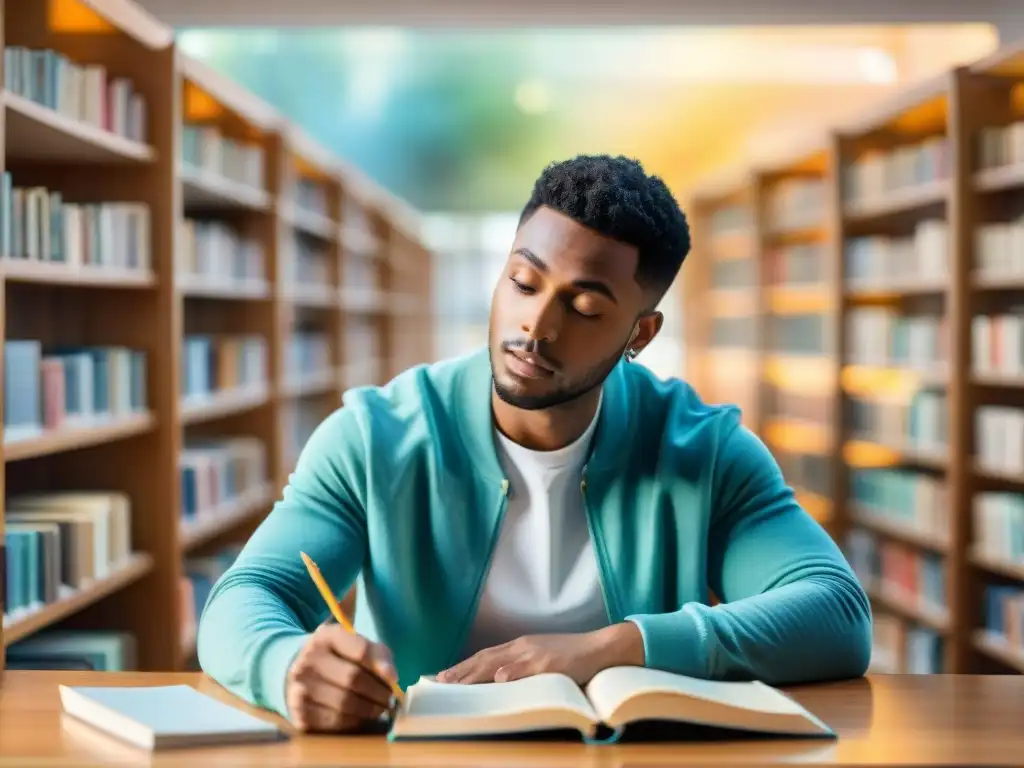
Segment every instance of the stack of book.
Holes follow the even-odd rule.
[[[223,135],[216,126],[206,125],[184,124],[181,135],[181,160],[184,165],[212,173],[242,184],[262,189],[265,179],[263,152],[260,146],[243,142]]]
[[[766,207],[766,214],[772,225],[772,230],[778,232],[819,226],[824,219],[825,213],[826,185],[823,178],[794,178],[780,181],[774,185]]]
[[[972,365],[974,373],[984,376],[1000,376],[1011,377],[1024,375],[1024,309],[1016,309],[1004,314],[985,314],[975,315],[972,319]]]
[[[103,65],[92,63],[83,64],[53,50],[43,50],[9,45],[4,48],[4,88],[10,92],[53,110],[68,119],[102,129],[137,142],[145,143],[147,139],[147,111],[145,99],[134,89],[131,79],[121,77],[112,77]]]
[[[5,602],[6,619],[14,620],[89,587],[93,582],[107,577],[128,564],[131,554],[131,503],[127,495],[119,492],[69,491],[29,494],[9,498],[6,503],[4,538],[7,562],[7,578]]]
[[[197,632],[198,620],[215,584],[237,558],[242,546],[236,545],[223,548],[211,556],[187,558],[184,562],[184,574],[181,585],[183,613],[182,630],[182,642],[184,646],[191,649],[194,645]]]
[[[242,436],[204,439],[189,439],[179,458],[179,470],[181,486],[181,516],[184,523],[216,514],[255,489],[262,490],[267,482],[267,454],[265,445],[258,438]]]
[[[978,468],[987,472],[1020,476],[1024,475],[1024,409],[1014,407],[993,405],[983,405],[975,410],[975,455]]]
[[[945,136],[932,136],[919,143],[905,144],[890,150],[866,152],[843,168],[841,183],[844,200],[855,204],[870,203],[894,193],[916,188],[934,181],[948,178],[951,167],[949,142]]]
[[[87,267],[126,270],[150,270],[151,264],[150,212],[147,204],[127,201],[95,202],[77,202],[65,199],[61,192],[40,186],[30,187],[14,187],[10,173],[4,172],[0,189],[0,255],[13,259],[64,264],[70,267]]]
[[[844,252],[844,265],[846,284],[852,290],[885,290],[896,286],[918,284],[923,281],[935,282],[947,279],[949,272],[949,235],[947,221],[940,219],[927,219],[916,223],[913,236],[869,236],[849,238],[846,242]]]
[[[44,430],[65,427],[89,427],[147,411],[146,353],[119,347],[45,347],[36,340],[7,340],[4,345],[4,440],[12,440],[35,436]]]
[[[326,333],[314,330],[297,330],[292,332],[286,342],[284,376],[287,381],[298,382],[308,377],[328,372],[331,368],[330,336]]]
[[[898,524],[901,528],[921,534],[935,540],[949,540],[949,511],[948,490],[944,478],[902,469],[890,468],[850,469],[850,504],[863,515],[869,516]]]
[[[848,361],[853,364],[905,368],[932,373],[947,371],[949,348],[948,327],[944,316],[937,314],[904,315],[892,308],[884,307],[857,307],[850,310],[847,316]]]
[[[1024,495],[1018,492],[996,491],[987,491],[976,494],[973,499],[972,513],[973,517],[974,545],[977,554],[992,562],[1020,565],[1024,567]]]
[[[945,454],[948,443],[948,411],[945,392],[922,390],[913,394],[907,403],[903,397],[890,399],[868,399],[850,396],[846,401],[846,415],[851,438],[873,442],[898,450],[909,449],[929,454]]]
[[[897,601],[914,605],[923,613],[935,615],[945,615],[947,602],[943,558],[935,553],[918,551],[901,542],[880,538],[873,533],[862,529],[853,529],[848,534],[846,545],[849,561],[858,578],[869,590],[877,594],[893,595]]]
[[[256,335],[234,336],[190,335],[185,338],[182,365],[181,396],[187,400],[201,401],[218,392],[265,387],[268,377],[267,343],[263,337]]]
[[[192,278],[199,278],[201,282],[214,281],[220,283],[242,281],[263,281],[266,277],[265,262],[263,248],[259,239],[243,236],[236,227],[223,221],[186,218],[179,223],[179,234],[176,269],[179,274]]]
[[[310,179],[300,177],[292,187],[291,198],[295,206],[301,210],[330,218],[327,191],[323,185]]]
[[[8,669],[23,670],[62,670],[112,672],[131,671],[138,669],[137,641],[133,634],[125,632],[89,630],[51,630],[21,640],[6,648],[6,661]]]

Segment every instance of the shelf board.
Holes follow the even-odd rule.
[[[1014,374],[1000,374],[976,373],[971,375],[971,382],[975,385],[996,388],[1024,388],[1024,374],[1012,375]]]
[[[270,399],[269,388],[265,385],[232,388],[216,392],[204,397],[184,398],[180,406],[180,419],[183,426],[228,416],[265,405]]]
[[[944,470],[948,462],[948,453],[938,451],[928,451],[911,447],[894,447],[880,443],[868,438],[852,438],[843,445],[843,461],[851,466],[859,468],[877,468],[898,466],[902,464],[908,464],[938,470]]]
[[[27,160],[44,161],[51,164],[70,163],[130,163],[151,162],[155,157],[155,151],[149,146],[117,135],[110,132],[66,117],[51,109],[6,90],[2,95],[6,112],[6,155],[8,160]]]
[[[342,288],[339,292],[339,300],[343,311],[351,313],[362,313],[367,314],[381,312],[387,308],[388,302],[386,294],[374,288],[350,288]]]
[[[849,302],[883,301],[904,298],[945,294],[951,281],[945,278],[928,278],[905,283],[891,281],[876,285],[849,283],[845,286],[844,297]]]
[[[331,368],[326,370],[313,372],[304,376],[297,381],[286,381],[282,386],[282,396],[292,398],[298,398],[327,393],[340,387],[340,374],[338,370]]]
[[[990,573],[1024,582],[1024,563],[1004,560],[986,555],[975,547],[970,552],[970,560],[975,567]]]
[[[945,179],[938,180],[908,188],[889,192],[874,199],[847,204],[844,209],[844,218],[849,222],[864,221],[904,213],[944,202],[947,198],[950,187],[949,181]]]
[[[329,218],[317,212],[303,209],[293,205],[285,205],[283,212],[283,217],[295,230],[328,242],[332,242],[336,240],[339,234],[338,225]]]
[[[5,617],[3,632],[4,647],[48,627],[74,614],[137,581],[147,574],[152,568],[154,563],[152,556],[144,553],[137,553],[132,555],[125,565],[106,577],[95,581],[88,586],[15,619],[9,625]]]
[[[1024,485],[1024,473],[996,468],[991,468],[985,467],[975,461],[974,472],[977,477],[984,479],[998,481],[1011,484]]]
[[[5,258],[0,260],[0,273],[7,282],[61,285],[77,285],[85,287],[126,288],[150,288],[155,286],[157,282],[155,274],[151,270],[133,269],[122,269],[107,267],[70,265],[62,262],[50,262],[25,259]]]
[[[44,456],[93,446],[142,434],[153,428],[156,422],[155,417],[149,412],[114,418],[109,421],[81,427],[64,427],[53,430],[45,430],[37,435],[3,442],[4,460],[8,462]]]
[[[332,286],[320,283],[285,283],[281,288],[281,297],[283,302],[298,306],[323,308],[336,307],[337,303],[336,292]]]
[[[992,292],[1015,291],[1024,290],[1024,275],[1017,274],[1001,275],[987,275],[975,273],[971,275],[971,285],[975,290]]]
[[[271,487],[268,482],[242,493],[239,497],[219,505],[214,509],[190,521],[183,521],[181,525],[180,542],[182,550],[187,552],[205,543],[230,530],[239,524],[250,519],[263,510],[271,503]]]
[[[1014,668],[1020,672],[1024,673],[1024,649],[1014,647],[1008,640],[997,633],[986,630],[976,630],[972,637],[974,647],[979,652],[1006,665]]]
[[[826,455],[833,449],[829,426],[813,421],[780,417],[767,419],[764,428],[764,437],[768,443],[784,451],[803,454]]]
[[[266,280],[243,280],[221,281],[203,276],[180,275],[176,277],[178,292],[187,297],[220,299],[237,301],[256,300],[266,300],[272,297],[270,285]]]
[[[973,180],[975,189],[980,192],[993,192],[1014,189],[1024,187],[1024,164],[1018,163],[1014,164],[990,168],[975,173]]]
[[[866,508],[850,503],[850,514],[853,522],[874,532],[910,545],[926,549],[938,553],[946,553],[948,549],[948,541],[940,536],[918,530],[907,524],[889,519],[882,514],[873,512]]]
[[[269,193],[265,190],[236,181],[208,170],[183,164],[179,169],[178,176],[182,186],[183,200],[186,209],[235,209],[259,211],[269,210],[271,198]]]

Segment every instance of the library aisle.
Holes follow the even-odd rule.
[[[127,0],[69,0],[55,4],[6,1],[3,5],[4,85],[2,186],[0,190],[0,277],[3,283],[3,451],[5,467],[0,584],[3,618],[1,668],[169,670],[194,668],[196,617],[211,587],[281,492],[305,439],[351,387],[381,383],[411,365],[432,360],[431,256],[419,234],[418,215],[328,152],[249,93],[177,49],[171,33]]]
[[[732,170],[701,188],[691,200],[697,249],[685,275],[689,376],[705,399],[737,403],[744,408],[746,422],[776,455],[797,497],[839,542],[874,603],[875,620],[874,670],[917,673],[1024,672],[1024,367],[1021,302],[1024,285],[1024,45],[1015,45],[985,60],[916,85],[846,124],[821,127],[820,137],[794,149],[791,155]]]

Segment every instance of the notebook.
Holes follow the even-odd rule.
[[[61,685],[59,689],[63,711],[67,714],[113,736],[149,750],[166,748],[240,744],[277,740],[284,737],[284,733],[276,726],[208,696],[187,685],[151,687],[71,687]]]
[[[636,667],[615,667],[600,672],[582,690],[570,677],[559,674],[542,674],[510,682],[466,685],[440,683],[426,676],[408,689],[404,705],[396,712],[389,734],[391,740],[422,738],[470,738],[567,729],[579,731],[585,741],[615,742],[629,723],[668,721],[776,735],[834,737],[834,731],[785,694],[761,682],[724,682],[703,680],[652,669]],[[611,735],[596,739],[599,733],[610,729]]]

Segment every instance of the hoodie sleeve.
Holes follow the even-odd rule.
[[[305,551],[318,566],[329,586],[340,596],[353,584],[366,556],[367,542],[364,508],[365,462],[363,434],[352,408],[342,408],[323,421],[308,440],[280,500],[246,544],[236,561],[214,586],[201,617],[197,641],[198,658],[203,671],[232,692],[252,704],[288,716],[285,695],[286,677],[290,664],[328,610],[299,555]]]
[[[697,677],[720,679],[758,679],[772,685],[858,677],[866,673],[872,648],[872,619],[868,598],[835,542],[797,502],[771,453],[753,433],[735,421],[720,445],[712,474],[712,512],[708,548],[709,587],[723,602],[715,607],[696,602],[685,604],[677,612],[627,617],[638,625],[644,640],[647,665]]]

